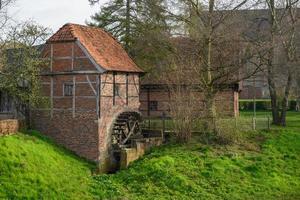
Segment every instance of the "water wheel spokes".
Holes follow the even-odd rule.
[[[135,128],[138,122],[134,122],[134,123],[133,127],[129,130],[128,136],[127,134],[126,137],[122,142],[122,145],[124,145],[129,139],[132,134],[134,134]]]
[[[124,112],[119,115],[115,121],[112,134],[112,142],[113,146],[117,149],[123,146],[129,145],[131,140],[141,135],[141,132],[139,124],[140,122],[140,117],[137,113],[129,112]]]

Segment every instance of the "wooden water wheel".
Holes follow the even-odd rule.
[[[119,115],[115,121],[113,126],[112,137],[112,144],[115,150],[127,146],[131,144],[132,139],[140,138],[142,136],[141,133],[141,128],[140,126],[141,118],[139,114],[135,112],[124,112]]]

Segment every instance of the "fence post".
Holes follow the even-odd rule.
[[[253,126],[253,130],[256,130],[256,118],[254,116],[252,119]]]
[[[148,128],[150,131],[151,127],[151,122],[149,117],[148,122]]]
[[[235,129],[237,129],[238,125],[237,121],[237,117],[235,117]]]
[[[268,116],[268,122],[267,120],[268,126],[268,130],[270,130],[270,116]]]

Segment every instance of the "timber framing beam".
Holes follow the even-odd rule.
[[[150,89],[147,89],[147,116],[150,116]]]
[[[129,84],[128,77],[128,73],[126,73],[126,103],[127,107],[129,102],[128,101],[128,82]]]
[[[50,86],[50,115],[52,119],[53,117],[53,102],[54,90],[53,92],[54,84],[53,77],[51,77],[50,80],[51,81]]]
[[[96,111],[98,119],[100,118],[100,103],[101,87],[101,82],[99,76],[96,76],[96,87],[95,89],[92,83],[89,78],[89,75],[86,75],[87,83],[88,81],[89,85],[93,92],[96,98]]]
[[[141,87],[142,91],[143,90],[151,89],[149,90],[153,91],[157,90],[158,91],[164,90],[165,91],[169,91],[171,89],[178,87],[178,85],[172,84],[174,85],[160,84],[142,84]],[[219,84],[218,89],[219,87],[220,91],[225,91],[229,89],[237,91],[238,89],[238,84]],[[202,91],[201,86],[198,84],[195,84],[191,86],[193,90],[201,92]],[[188,87],[188,85],[183,84],[179,86],[183,88]]]
[[[54,81],[52,76],[50,79],[50,116],[52,120],[53,116],[53,106],[54,102],[53,104],[54,88]],[[50,47],[51,54],[50,57],[51,61],[50,59],[50,70],[52,73],[53,69],[53,44],[51,44]]]
[[[72,104],[72,114],[73,118],[75,118],[76,112],[76,76],[73,76],[73,89]]]
[[[86,78],[89,84],[89,85],[93,92],[95,96],[97,96],[97,92],[93,85],[92,84],[90,80],[88,75],[86,75]]]
[[[88,57],[95,67],[99,72],[104,73],[106,70],[98,64],[97,63],[95,60],[90,54],[87,49],[83,46],[79,40],[77,40],[76,43],[82,51],[83,51],[86,56],[88,56]]]
[[[97,79],[96,83],[97,81],[97,111],[98,119],[102,118],[101,117],[101,75],[98,75],[96,81]]]
[[[42,73],[41,72],[41,76],[48,76],[63,75],[83,75],[87,74],[91,75],[96,74],[94,75],[99,74],[101,74],[101,72],[97,71],[88,70],[86,71],[72,71],[58,72]]]
[[[113,107],[115,104],[115,98],[116,86],[116,82],[115,78],[116,74],[114,71],[113,76]]]

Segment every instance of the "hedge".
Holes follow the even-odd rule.
[[[254,109],[253,107],[254,103],[253,100],[240,100],[239,103],[239,109],[242,111],[250,111]],[[271,101],[266,99],[267,100],[261,100],[261,99],[256,101],[256,109],[259,110],[271,110]],[[288,110],[296,110],[296,100],[290,100],[289,102],[289,106]]]

